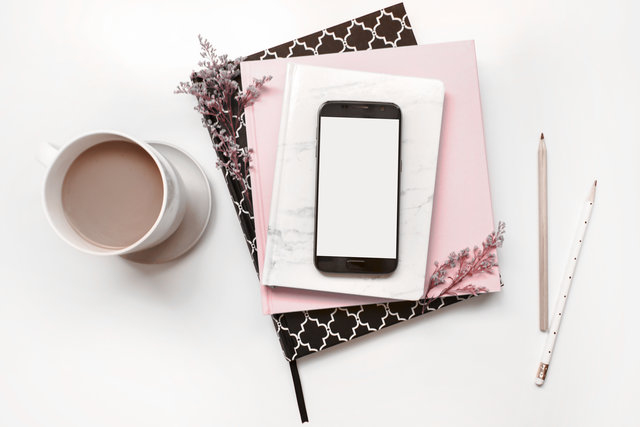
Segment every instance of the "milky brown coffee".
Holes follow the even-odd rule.
[[[141,147],[131,142],[114,140],[94,145],[79,155],[68,168],[62,187],[62,204],[66,218],[75,231],[92,244],[111,249],[121,249],[129,246],[142,238],[154,225],[161,211],[163,198],[163,185],[161,173],[153,158]]]

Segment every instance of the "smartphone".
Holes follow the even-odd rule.
[[[401,157],[401,112],[398,106],[391,103],[344,101],[331,101],[323,104],[319,110],[316,155],[317,159],[314,262],[318,270],[328,273],[388,274],[396,269],[398,262],[398,242]]]

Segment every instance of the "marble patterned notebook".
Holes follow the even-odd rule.
[[[445,87],[439,80],[294,64],[289,64],[284,94],[265,257],[263,284],[269,285],[397,299],[417,300],[424,294],[427,254]],[[377,102],[393,102],[399,106],[402,114],[401,146],[402,174],[400,185],[398,267],[389,275],[322,274],[313,264],[316,161],[316,133],[319,108],[325,101],[342,100]],[[363,152],[361,161],[366,161],[367,153]]]

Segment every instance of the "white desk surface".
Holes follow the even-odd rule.
[[[189,97],[171,93],[178,82],[186,79],[198,60],[197,33],[201,33],[223,52],[241,56],[391,4],[387,1],[257,2],[181,1],[50,2],[9,0],[0,5],[0,127],[2,134],[0,213],[0,426],[125,426],[300,425],[291,379],[269,317],[261,315],[257,279],[208,137]],[[495,217],[507,221],[508,233],[500,257],[505,288],[501,294],[479,298],[301,360],[299,366],[312,425],[407,425],[416,421],[435,426],[562,426],[639,425],[636,409],[640,376],[640,312],[637,294],[640,203],[640,66],[638,51],[640,7],[633,2],[407,1],[405,5],[419,43],[476,39],[489,167]],[[46,141],[64,142],[84,132],[106,128],[175,143],[200,159],[214,188],[213,220],[201,243],[186,258],[163,266],[144,266],[81,254],[63,243],[46,223],[41,204],[42,168],[34,159],[38,145]],[[537,199],[536,151],[540,130],[546,134],[549,151],[550,302],[553,306],[581,203],[593,178],[599,179],[597,200],[547,381],[541,389],[533,381],[545,336],[537,330]]]

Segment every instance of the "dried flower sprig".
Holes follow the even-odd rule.
[[[425,293],[426,303],[423,307],[423,312],[429,303],[441,297],[468,294],[475,295],[489,291],[486,287],[469,284],[459,287],[460,283],[467,278],[482,273],[492,273],[494,268],[498,266],[495,250],[503,245],[506,225],[500,220],[497,230],[490,233],[482,244],[482,249],[475,245],[472,255],[468,247],[457,252],[452,252],[443,264],[434,263],[436,269],[431,277]]]
[[[254,80],[252,84],[241,90],[238,80],[240,72],[240,63],[244,58],[240,57],[232,60],[226,54],[218,55],[215,49],[208,40],[199,35],[198,37],[201,49],[200,55],[202,59],[198,64],[200,69],[192,72],[190,81],[180,83],[174,93],[195,95],[198,103],[194,109],[203,115],[202,123],[211,134],[213,146],[218,155],[217,166],[222,169],[224,173],[239,184],[248,213],[253,211],[250,197],[249,170],[252,151],[246,147],[241,146],[238,142],[244,108],[253,104],[258,98],[265,84],[271,77],[267,76]],[[237,207],[242,210],[242,206]]]

